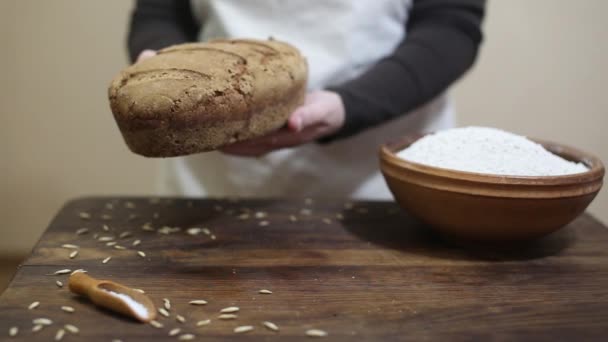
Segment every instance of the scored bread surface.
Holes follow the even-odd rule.
[[[307,75],[307,63],[297,49],[285,43],[273,40],[265,41],[243,39],[239,40],[218,40],[205,43],[193,43],[177,45],[158,51],[157,55],[125,68],[112,82],[109,89],[110,105],[116,121],[127,144],[133,152],[150,157],[169,157],[213,150],[228,144],[266,134],[283,126],[291,112],[303,103],[306,89]]]

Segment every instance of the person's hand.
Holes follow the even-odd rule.
[[[148,58],[156,55],[157,54],[156,51],[148,49],[144,50],[137,56],[136,63]]]
[[[329,91],[315,91],[307,94],[304,105],[299,107],[290,115],[286,127],[280,129],[267,135],[249,140],[232,144],[221,148],[222,152],[233,155],[258,157],[275,150],[304,144],[333,133],[339,130],[344,123],[345,111],[342,100],[337,93]]]

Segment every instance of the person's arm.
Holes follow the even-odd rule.
[[[336,133],[320,138],[320,142],[327,142],[353,135],[361,131],[400,116],[431,100],[444,91],[468,70],[475,61],[482,38],[481,25],[485,8],[485,0],[414,0],[407,25],[407,36],[392,54],[381,60],[361,76],[343,84],[328,88],[340,95],[344,106],[345,118],[343,126]]]
[[[172,45],[182,43],[195,41],[200,29],[200,25],[193,16],[191,6],[189,0],[138,0],[132,13],[131,18],[127,44],[131,62],[135,61],[141,52],[145,50],[157,50]]]

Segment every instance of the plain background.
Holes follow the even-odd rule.
[[[106,94],[107,83],[127,62],[124,42],[131,2],[122,0],[100,1],[60,0],[49,1],[29,0],[5,0],[0,2],[0,36],[3,47],[0,56],[0,114],[0,174],[0,260],[18,260],[28,253],[54,214],[66,200],[82,195],[123,194],[149,194],[153,192],[157,162],[132,155],[123,143],[109,110]],[[460,125],[483,125],[497,127],[527,135],[566,143],[597,155],[608,163],[608,144],[603,134],[608,125],[608,96],[604,90],[608,81],[608,40],[605,35],[608,31],[608,1],[600,0],[573,1],[569,0],[490,0],[485,25],[485,40],[479,60],[474,69],[454,87],[452,94],[456,102]],[[608,196],[604,189],[589,209],[604,222],[608,222]]]

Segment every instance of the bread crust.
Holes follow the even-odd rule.
[[[172,157],[214,150],[226,145],[266,134],[283,126],[291,112],[303,103],[306,91],[307,71],[306,61],[297,49],[285,43],[274,40],[235,39],[231,40],[217,40],[205,43],[191,43],[172,46],[159,51],[157,55],[139,62],[126,68],[111,82],[108,93],[112,112],[127,145],[135,153],[149,157]]]

